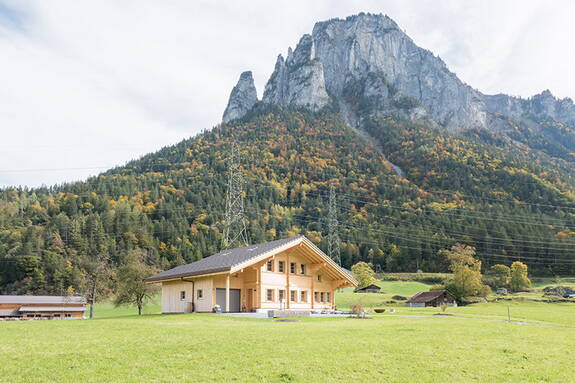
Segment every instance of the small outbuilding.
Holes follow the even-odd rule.
[[[439,290],[435,291],[422,292],[418,293],[412,297],[406,302],[409,307],[438,307],[443,304],[447,304],[449,306],[457,306],[457,302],[455,297],[447,290]]]
[[[0,295],[0,319],[73,319],[82,318],[86,309],[86,298],[78,296],[44,296]]]
[[[357,293],[379,293],[381,292],[381,288],[378,286],[374,284],[370,284],[370,285],[355,289],[354,292]]]

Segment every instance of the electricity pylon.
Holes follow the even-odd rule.
[[[338,225],[337,210],[337,206],[335,188],[332,183],[330,186],[329,202],[328,219],[328,256],[336,263],[341,266],[340,245],[339,230]]]
[[[232,144],[231,150],[228,160],[228,176],[224,230],[222,242],[222,249],[227,249],[233,247],[240,247],[248,245],[246,222],[244,214],[244,197],[243,190],[244,184],[238,149],[236,144]]]

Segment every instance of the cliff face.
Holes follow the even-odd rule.
[[[368,116],[391,114],[412,119],[426,117],[449,130],[456,131],[474,127],[497,130],[494,115],[504,115],[512,119],[520,120],[538,118],[549,118],[563,122],[575,122],[575,107],[570,99],[557,100],[548,90],[527,100],[504,95],[485,95],[464,83],[446,67],[445,63],[431,52],[419,47],[388,16],[363,14],[316,23],[311,34],[302,36],[294,52],[290,48],[286,59],[279,54],[274,71],[266,85],[262,101],[271,104],[303,107],[316,111],[331,103],[347,109],[348,113],[357,113],[354,119],[358,121]],[[243,83],[241,78],[230,98],[223,121],[243,116],[257,102],[253,80]]]
[[[484,126],[486,121],[485,109],[481,99],[481,94],[460,81],[455,74],[449,71],[443,61],[428,51],[417,46],[389,17],[380,15],[358,15],[342,20],[332,20],[315,24],[313,32],[313,39],[316,46],[316,54],[323,64],[328,92],[335,97],[340,97],[350,79],[364,79],[371,73],[379,73],[400,93],[413,99],[423,106],[432,118],[441,125],[452,127]]]
[[[275,69],[268,82],[264,91],[263,102],[286,106],[293,105],[306,107],[312,110],[317,111],[329,103],[330,99],[327,93],[323,66],[320,60],[315,57],[313,40],[310,35],[304,35],[293,52],[290,49],[286,60],[280,55],[276,63]]]
[[[528,99],[524,99],[501,94],[489,96],[485,96],[485,101],[489,112],[501,114],[518,120],[526,118],[550,118],[557,121],[564,122],[571,122],[575,121],[575,106],[570,98],[558,99],[553,96],[548,89],[539,94]]]
[[[223,122],[228,122],[234,119],[240,118],[250,111],[257,102],[257,94],[251,70],[242,73],[236,86],[232,90],[227,107],[223,115]]]

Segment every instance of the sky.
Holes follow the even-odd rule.
[[[0,187],[14,185],[33,187],[80,180],[192,136],[219,123],[231,90],[242,71],[252,70],[260,97],[279,53],[285,54],[289,46],[294,47],[303,33],[310,33],[316,21],[364,12],[388,14],[419,45],[439,55],[462,80],[486,94],[502,93],[528,97],[549,88],[555,96],[575,98],[575,81],[571,80],[575,59],[572,40],[575,35],[575,2],[571,0],[345,0],[275,0],[161,0],[0,0]]]

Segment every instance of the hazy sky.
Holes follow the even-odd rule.
[[[83,178],[196,134],[219,123],[230,92],[242,71],[252,69],[260,96],[278,55],[296,44],[302,34],[311,32],[314,22],[335,17],[342,17],[362,11],[388,14],[421,46],[439,55],[464,81],[485,93],[505,93],[527,97],[548,88],[559,97],[575,97],[575,52],[573,48],[575,0],[451,0],[303,1],[235,0],[0,0],[0,186],[54,184]]]

